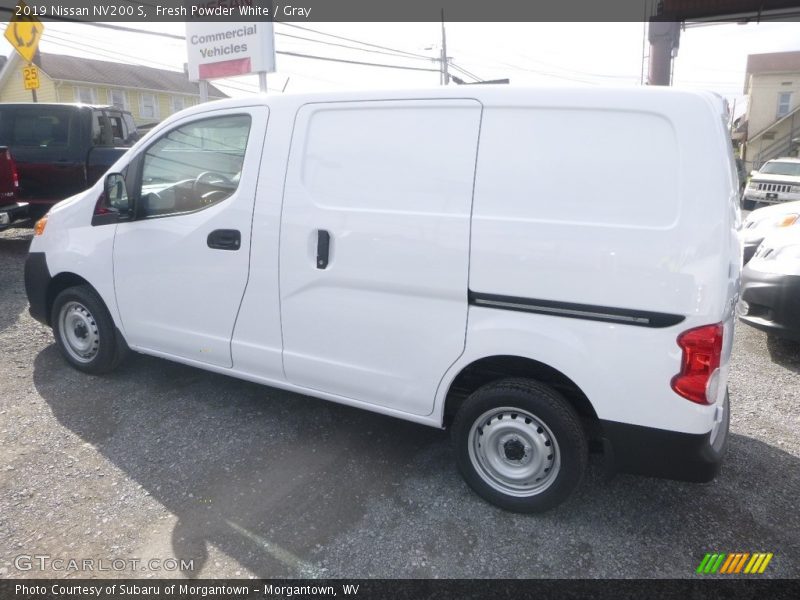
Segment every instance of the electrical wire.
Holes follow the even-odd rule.
[[[281,25],[298,29],[341,40],[364,45],[374,48],[391,51],[418,58],[422,58],[427,60],[431,60],[431,57],[398,49],[362,41],[346,37],[328,33],[292,23],[282,22]]]

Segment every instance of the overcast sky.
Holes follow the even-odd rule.
[[[513,85],[554,86],[638,86],[642,78],[644,26],[640,23],[450,23],[446,25],[448,52],[455,66],[484,79],[510,78]],[[744,111],[743,83],[747,54],[800,50],[800,23],[764,23],[691,26],[682,32],[680,48],[674,69],[674,84],[678,87],[713,90],[727,97],[731,104],[736,101],[736,114]],[[439,64],[421,57],[437,57],[442,36],[440,23],[317,23],[301,24],[314,32],[279,23],[275,25],[277,50],[435,70]],[[186,58],[184,41],[109,30],[87,25],[48,22],[40,50],[180,70]],[[277,72],[268,76],[270,91],[295,92],[355,88],[436,86],[440,80],[437,72],[410,71],[327,62],[278,54]],[[257,91],[257,81],[253,76],[215,82],[221,89],[234,96]],[[184,24],[154,23],[145,25],[149,29],[183,36]],[[319,31],[420,56],[400,56],[382,49],[321,35]],[[361,47],[372,51],[359,51],[330,44]],[[453,72],[464,80],[472,80],[461,70]],[[11,53],[11,46],[3,40],[5,54]],[[124,24],[136,28],[145,28],[143,23]]]

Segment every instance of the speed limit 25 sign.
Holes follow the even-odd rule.
[[[40,85],[38,69],[36,66],[31,65],[23,68],[23,72],[24,88],[27,90],[33,90],[38,89]]]

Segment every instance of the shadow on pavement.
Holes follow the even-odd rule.
[[[35,361],[34,384],[61,424],[91,444],[179,519],[172,533],[173,557],[195,559],[195,574],[207,563],[209,542],[259,577],[369,576],[422,577],[580,577],[615,576],[691,577],[704,551],[775,551],[772,576],[797,577],[798,569],[792,558],[800,553],[796,499],[800,494],[800,459],[758,440],[732,434],[727,460],[719,477],[712,483],[700,485],[621,475],[606,482],[596,461],[573,500],[543,515],[529,516],[506,513],[482,503],[455,474],[452,452],[445,432],[143,356],[135,356],[111,376],[90,378],[67,368],[53,345],[40,352]],[[415,564],[416,551],[424,554],[429,562]]]
[[[30,243],[30,237],[14,237],[0,236],[0,277],[0,288],[3,294],[2,310],[0,310],[0,332],[16,323],[20,314],[27,309],[28,304],[24,288],[24,274],[22,268]],[[15,267],[19,264],[20,268]]]
[[[90,378],[67,367],[54,345],[43,350],[35,359],[34,384],[60,422],[95,447],[180,519],[173,532],[174,557],[195,559],[195,572],[200,571],[207,558],[208,541],[256,573],[275,576],[315,576],[319,574],[302,559],[362,516],[369,499],[391,493],[409,473],[411,458],[422,448],[438,445],[448,455],[445,432],[389,418],[143,356],[134,356],[111,376]],[[76,378],[88,380],[90,384],[69,384]]]
[[[800,343],[788,340],[777,338],[772,335],[767,336],[767,348],[773,362],[797,373],[800,373]]]

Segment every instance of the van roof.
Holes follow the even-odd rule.
[[[681,98],[703,99],[717,114],[724,114],[725,109],[724,100],[712,92],[682,90],[666,87],[627,87],[603,88],[555,87],[539,88],[503,85],[469,85],[414,89],[374,90],[363,90],[291,94],[262,94],[241,98],[219,100],[193,106],[177,114],[185,115],[217,109],[243,107],[258,104],[279,107],[301,106],[308,103],[383,100],[402,100],[447,98],[460,99],[475,99],[487,105],[516,105],[535,104],[566,108],[596,105],[609,106],[620,104],[630,107],[652,108],[662,103],[668,103]]]

